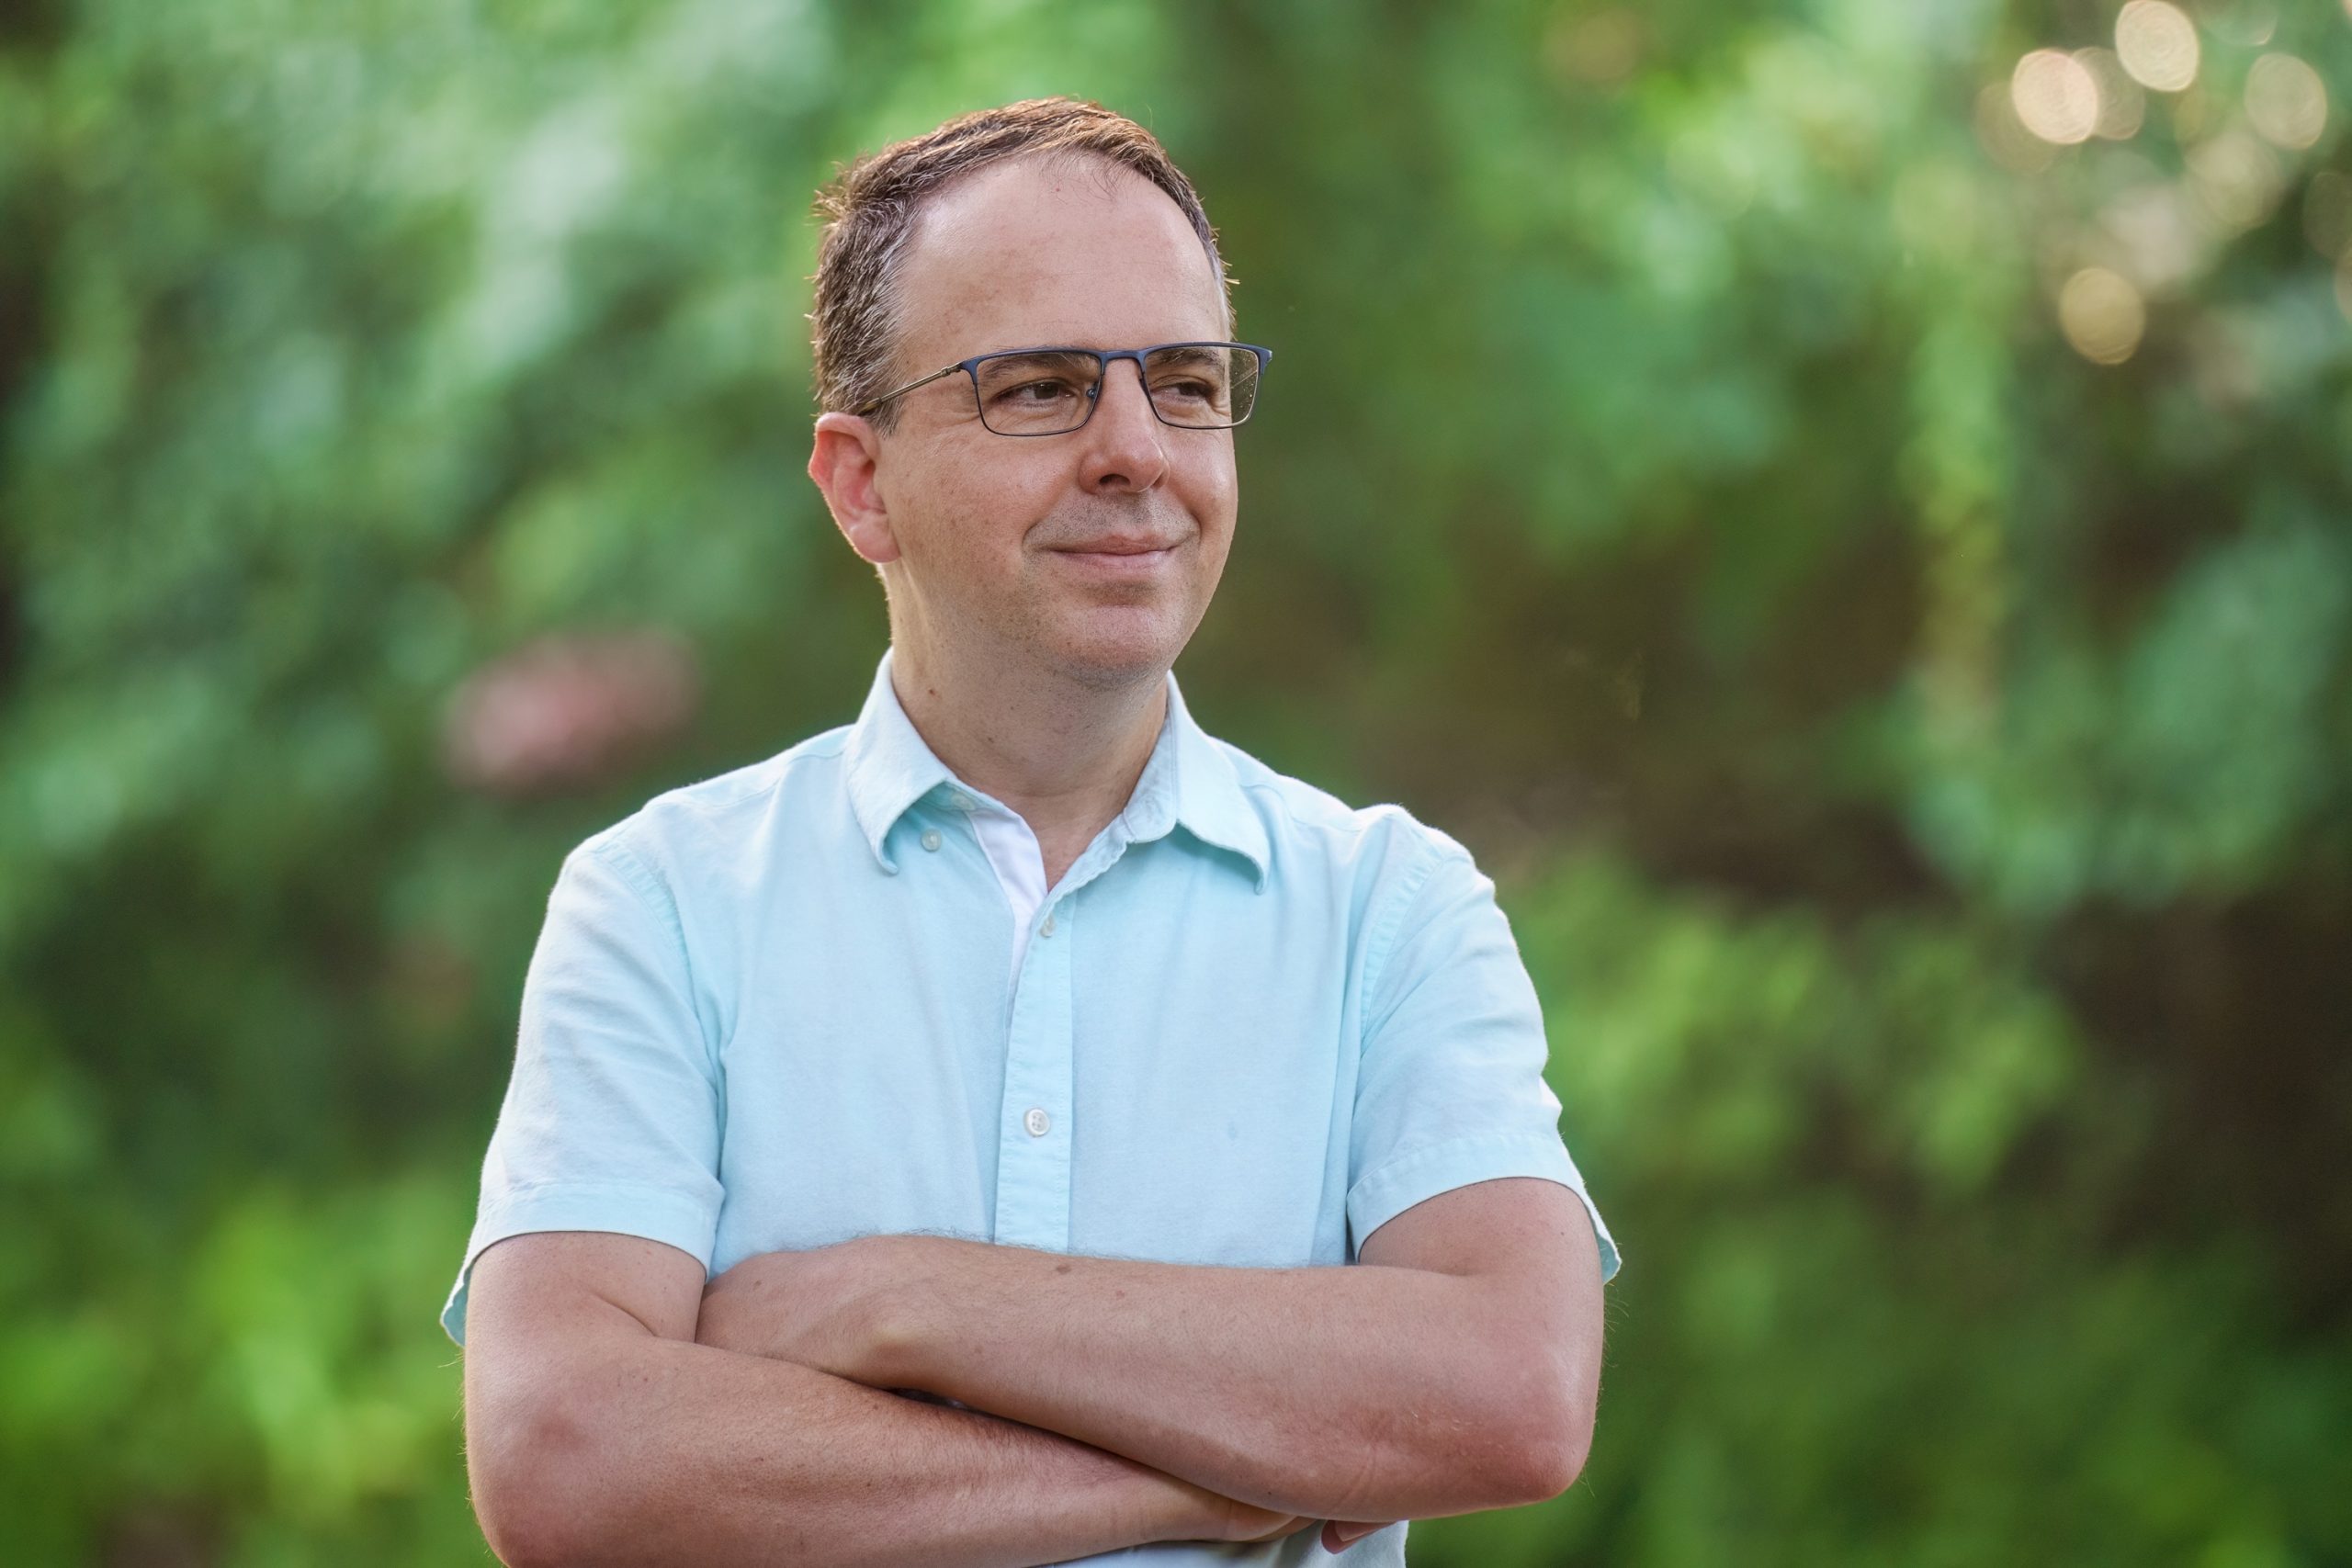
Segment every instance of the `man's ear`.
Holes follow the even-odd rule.
[[[866,418],[838,412],[827,412],[816,420],[813,450],[807,470],[824,497],[837,526],[860,557],[877,566],[897,559],[900,553],[888,509],[879,489],[880,436]]]

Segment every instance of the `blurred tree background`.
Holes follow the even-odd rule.
[[[2352,16],[2339,0],[1466,0],[1438,6],[704,0],[16,0],[0,26],[0,1540],[11,1562],[349,1564],[487,1561],[464,1495],[457,1356],[434,1320],[462,1250],[542,905],[564,851],[662,789],[754,760],[853,716],[886,634],[878,585],[835,536],[807,478],[808,196],[839,162],[973,107],[1066,91],[1150,124],[1201,187],[1238,279],[1240,335],[1277,347],[1226,585],[1179,672],[1210,728],[1354,802],[1396,799],[1462,837],[1494,874],[1547,1006],[1565,1134],[1622,1240],[1596,1452],[1580,1483],[1547,1506],[1415,1526],[1419,1564],[2192,1563],[2221,1568],[2352,1562]]]

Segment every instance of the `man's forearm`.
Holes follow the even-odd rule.
[[[1189,1266],[1065,1255],[932,1236],[874,1236],[848,1245],[875,1280],[861,1348],[838,1354],[843,1374],[888,1387],[921,1387],[1020,1422],[1068,1435],[1249,1504],[1312,1517],[1383,1520],[1466,1512],[1536,1500],[1557,1468],[1540,1413],[1546,1374],[1517,1351],[1533,1337],[1485,1280],[1419,1269],[1359,1266],[1281,1269]],[[724,1280],[731,1346],[782,1356],[807,1355],[807,1299],[790,1300],[786,1281],[763,1303],[756,1258],[741,1280]]]
[[[801,1366],[633,1332],[606,1340],[572,1370],[561,1408],[536,1411],[491,1507],[489,1455],[477,1453],[477,1498],[494,1542],[514,1562],[727,1564],[959,1564],[973,1568],[1023,1568],[1154,1540],[1209,1533],[1215,1499],[1117,1455],[989,1416],[908,1400]]]

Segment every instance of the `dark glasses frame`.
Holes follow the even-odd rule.
[[[1125,349],[1102,349],[1071,345],[1034,347],[992,352],[962,359],[868,400],[848,412],[862,417],[898,397],[961,370],[967,374],[982,423],[992,434],[1020,438],[1067,434],[1083,427],[1100,402],[1100,394],[1114,362],[1129,359],[1136,364],[1139,382],[1145,375],[1144,357],[1159,350],[1172,348],[1213,348],[1247,351],[1256,356],[1256,378],[1261,384],[1272,352],[1270,347],[1229,341],[1180,341]],[[978,367],[990,360],[1050,354],[1087,355],[1096,357],[1101,368],[1089,390],[1086,415],[1068,429],[1049,432],[1005,432],[988,425],[980,398]],[[1250,409],[1231,423],[1212,425],[1181,424],[1167,419],[1149,394],[1147,383],[1147,400],[1160,422],[1179,429],[1208,430],[1238,428],[1254,412],[1256,399],[1253,391]]]

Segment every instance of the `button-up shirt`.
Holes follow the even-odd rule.
[[[1436,1193],[1498,1177],[1539,1177],[1570,1187],[1590,1212],[1606,1280],[1619,1254],[1559,1134],[1540,1005],[1490,882],[1459,842],[1393,804],[1353,808],[1200,729],[1169,673],[1163,727],[1126,805],[1048,890],[1025,822],[940,762],[899,704],[885,651],[859,718],[750,766],[667,793],[578,845],[561,863],[524,987],[515,1064],[484,1162],[479,1213],[441,1323],[462,1344],[469,1273],[484,1247],[520,1232],[585,1230],[637,1235],[682,1249],[715,1275],[748,1257],[883,1233],[933,1233],[1080,1254],[1224,1266],[1343,1266],[1381,1224]],[[1134,1549],[1159,1565],[1325,1561],[1310,1529],[1250,1549],[1171,1543]],[[1349,1562],[1403,1562],[1401,1523],[1352,1544]]]

